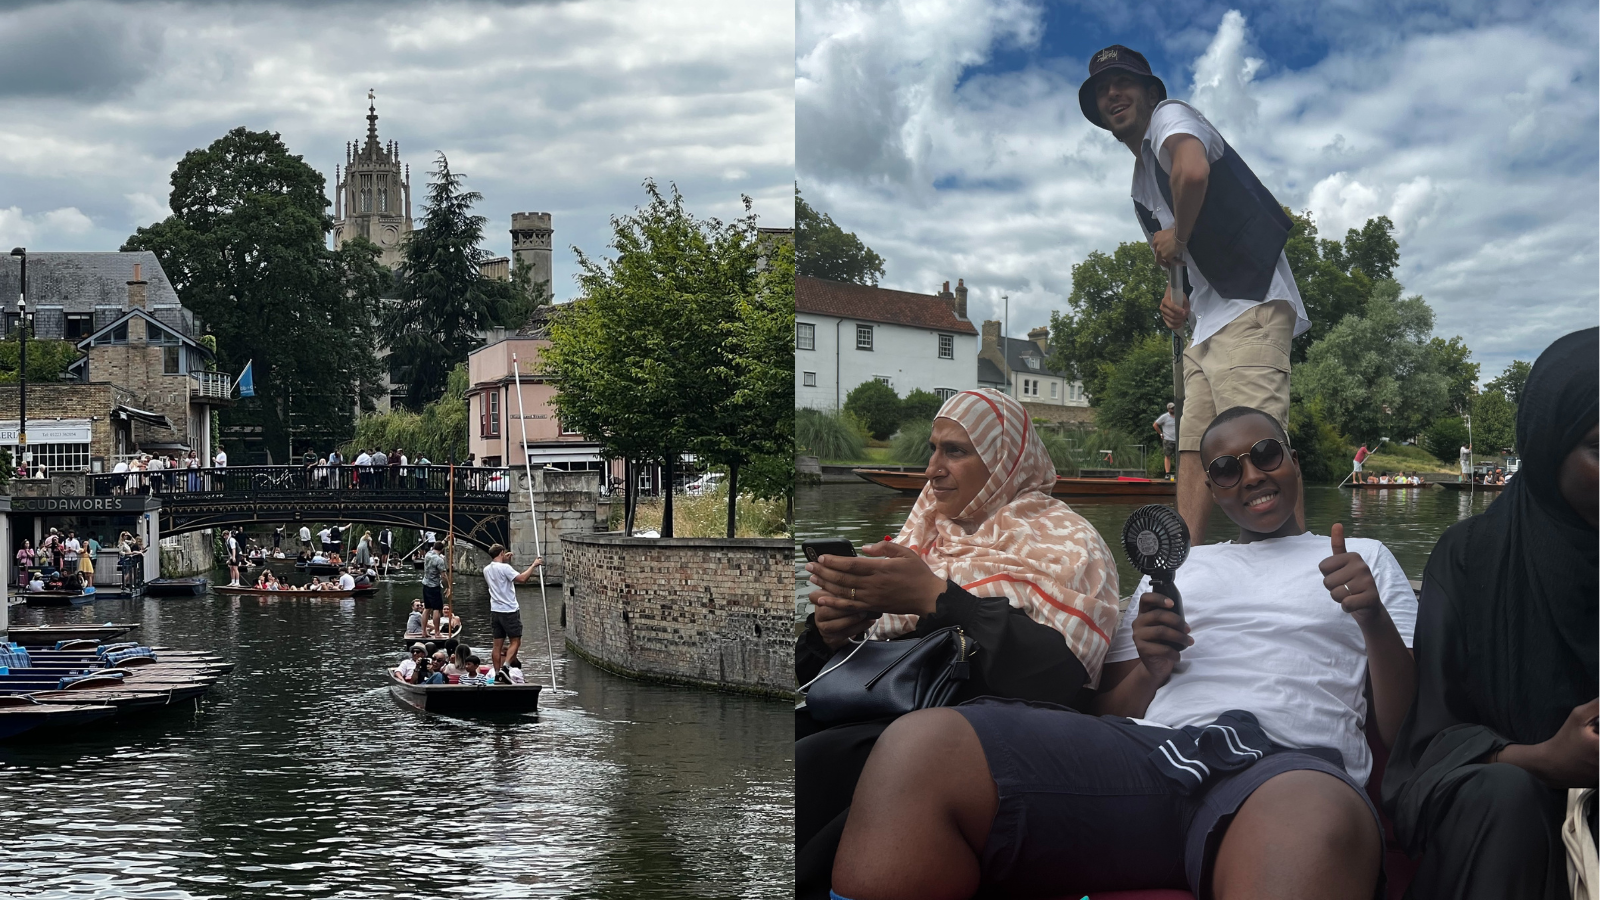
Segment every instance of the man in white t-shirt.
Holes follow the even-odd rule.
[[[353,591],[356,586],[356,581],[351,571],[347,570],[340,573],[338,585],[340,591]]]
[[[1160,307],[1164,322],[1176,332],[1191,323],[1194,331],[1184,357],[1184,406],[1179,437],[1178,509],[1197,543],[1203,542],[1211,505],[1199,459],[1198,440],[1218,411],[1240,405],[1262,409],[1287,428],[1290,341],[1311,327],[1283,248],[1292,222],[1272,196],[1204,116],[1184,102],[1167,99],[1165,85],[1153,75],[1142,54],[1116,44],[1094,54],[1079,95],[1081,110],[1092,123],[1108,130],[1136,156],[1132,190],[1136,216],[1162,267],[1181,266],[1183,279],[1191,286],[1187,296],[1172,297],[1170,288]],[[1302,499],[1296,497],[1297,521],[1304,522]]]
[[[310,550],[312,535],[308,525],[302,525],[299,530],[299,540],[303,550]]]
[[[1240,528],[1236,542],[1195,547],[1176,574],[1183,618],[1167,597],[1139,589],[1111,642],[1092,707],[1100,715],[994,698],[904,715],[881,736],[861,776],[835,864],[833,890],[841,897],[966,896],[978,889],[1046,896],[1084,890],[1186,889],[1199,896],[1373,897],[1383,856],[1380,820],[1363,788],[1372,766],[1363,728],[1370,713],[1383,740],[1393,741],[1416,693],[1414,667],[1408,646],[1416,616],[1416,598],[1392,554],[1377,541],[1307,533],[1297,522],[1291,499],[1300,487],[1299,463],[1274,418],[1258,410],[1235,408],[1218,414],[1200,444],[1215,501]],[[1369,712],[1362,690],[1370,675],[1374,706]]]
[[[1173,461],[1177,451],[1177,422],[1174,416],[1175,403],[1169,402],[1166,406],[1166,411],[1152,423],[1152,427],[1161,437],[1164,455],[1165,474],[1171,476]]]
[[[1460,449],[1459,453],[1460,469],[1460,481],[1465,482],[1471,480],[1472,470],[1472,451],[1470,445],[1463,445]]]
[[[516,597],[515,585],[529,580],[535,570],[543,564],[541,556],[519,574],[511,565],[513,552],[499,543],[488,548],[492,561],[482,571],[490,593],[492,649],[491,658],[491,674],[500,672],[503,664],[508,665],[517,658],[522,632],[519,603]]]
[[[318,539],[320,543],[320,547],[324,554],[330,553],[332,549],[332,535],[330,527],[325,527],[318,532]]]
[[[217,468],[226,468],[228,464],[228,459],[225,451],[219,448],[213,458],[213,466]]]

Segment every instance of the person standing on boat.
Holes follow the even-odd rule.
[[[1161,267],[1183,266],[1183,297],[1174,297],[1170,287],[1160,306],[1163,322],[1176,333],[1192,323],[1193,335],[1183,357],[1184,399],[1179,450],[1178,509],[1197,545],[1203,542],[1212,503],[1200,457],[1198,441],[1218,412],[1238,405],[1263,410],[1286,429],[1289,400],[1290,342],[1311,327],[1284,251],[1292,223],[1279,204],[1207,119],[1189,104],[1171,99],[1141,53],[1115,44],[1094,54],[1079,94],[1081,112],[1095,125],[1108,130],[1136,156],[1131,193],[1137,217]],[[1296,519],[1303,524],[1303,498],[1296,498]]]
[[[444,555],[445,546],[443,542],[433,541],[424,559],[422,580],[423,588],[423,603],[426,618],[423,633],[435,637],[439,632],[439,620],[444,606],[443,587],[443,576],[447,568],[447,561]]]
[[[386,573],[393,544],[393,534],[391,529],[385,527],[380,532],[377,538],[377,545],[380,569]]]
[[[522,627],[519,604],[515,590],[516,584],[525,583],[543,563],[542,557],[537,557],[526,569],[519,573],[512,566],[513,552],[503,545],[495,544],[489,550],[492,562],[483,569],[483,575],[490,592],[492,650],[490,663],[492,676],[501,671],[502,665],[516,658],[521,643]]]
[[[1153,422],[1153,429],[1160,435],[1164,456],[1164,468],[1166,475],[1171,476],[1174,459],[1177,453],[1177,421],[1174,416],[1175,403],[1168,402],[1164,413]]]
[[[1460,461],[1460,481],[1465,482],[1471,480],[1472,470],[1472,453],[1471,444],[1461,446],[1459,455]]]
[[[235,532],[229,531],[225,533],[224,549],[230,576],[229,586],[235,587],[240,586],[239,575],[239,569],[241,562],[241,550]]]
[[[308,525],[302,525],[299,530],[299,540],[303,551],[309,551],[311,548],[311,541],[312,535]]]

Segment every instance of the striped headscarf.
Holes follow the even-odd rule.
[[[933,571],[978,597],[1003,598],[1036,621],[1058,631],[1089,674],[1091,686],[1098,684],[1101,666],[1119,618],[1117,569],[1110,550],[1094,527],[1049,493],[1057,480],[1054,465],[1021,403],[999,392],[987,389],[962,392],[948,399],[937,415],[962,425],[991,476],[959,516],[972,530],[936,514],[931,484],[925,486],[895,541],[918,552]],[[883,640],[915,629],[917,616],[885,614],[874,624],[869,636]]]

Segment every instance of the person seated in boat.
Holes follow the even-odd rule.
[[[438,622],[439,636],[447,638],[460,631],[459,624],[453,613],[451,604],[446,604],[443,608]]]
[[[471,674],[467,661],[472,654],[470,648],[463,643],[458,643],[445,670],[452,683],[456,683],[462,674]]]
[[[1293,499],[1302,490],[1298,456],[1274,417],[1239,406],[1218,414],[1202,436],[1200,450],[1213,500],[1240,529],[1234,542],[1196,546],[1176,574],[1185,618],[1143,580],[1115,634],[1092,710],[1098,715],[992,697],[903,715],[880,738],[862,774],[833,872],[832,891],[851,900],[968,897],[981,888],[997,895],[1053,896],[1071,890],[1187,889],[1197,896],[1372,897],[1381,880],[1381,821],[1364,788],[1373,761],[1362,727],[1370,714],[1384,741],[1393,741],[1412,702],[1414,666],[1407,645],[1418,605],[1403,571],[1380,541],[1345,537],[1341,524],[1322,537],[1297,524]],[[1371,709],[1362,690],[1370,675]]]
[[[1380,475],[1378,481],[1379,484],[1384,485],[1390,484],[1390,479],[1389,474],[1385,473]]]
[[[1387,764],[1382,795],[1401,845],[1421,863],[1408,895],[1421,900],[1440,898],[1567,898],[1569,887],[1568,847],[1575,853],[1586,838],[1566,828],[1583,814],[1569,799],[1569,788],[1593,788],[1600,779],[1597,685],[1600,651],[1596,625],[1597,555],[1600,527],[1600,330],[1591,328],[1559,338],[1536,359],[1520,396],[1516,419],[1517,446],[1525,452],[1519,471],[1485,511],[1452,525],[1437,542],[1426,564],[1416,629],[1417,697]]]
[[[487,683],[487,678],[482,674],[482,661],[475,655],[469,655],[466,660],[465,670],[458,678],[458,683],[464,685],[483,685]]]
[[[310,561],[313,564],[328,564],[330,561],[329,557],[325,552],[318,551],[311,556]]]
[[[956,625],[981,646],[955,699],[991,695],[1068,705],[1079,702],[1081,688],[1098,683],[1102,661],[1118,619],[1118,576],[1114,557],[1097,530],[1050,492],[1056,483],[1056,470],[1023,405],[992,389],[957,393],[943,404],[933,424],[927,482],[895,540],[863,546],[861,558],[827,555],[805,566],[815,590],[809,596],[816,608],[795,648],[797,685],[816,679],[834,654],[862,633],[873,639],[915,638]],[[796,715],[795,784],[798,897],[826,897],[833,858],[862,766],[888,721],[840,724],[823,728],[802,709]]]
[[[418,664],[426,659],[426,649],[422,643],[413,643],[408,650],[408,655],[399,663],[394,672],[403,681],[412,682]]]
[[[28,582],[26,588],[29,592],[40,592],[46,590],[46,585],[40,572],[36,570]]]
[[[267,589],[268,583],[268,572],[264,570],[259,573],[255,587],[257,589],[263,590]]]
[[[333,551],[328,554],[326,561],[329,564],[337,566],[342,566],[343,562],[340,555],[337,551]]]
[[[354,586],[358,589],[362,589],[370,587],[373,585],[372,574],[368,571],[356,571],[354,574]]]
[[[268,569],[267,576],[268,580],[267,589],[271,591],[282,591],[283,585],[274,572]]]
[[[450,657],[446,650],[440,649],[434,651],[431,657],[430,668],[431,673],[427,683],[432,684],[443,684],[449,682],[447,669],[450,665]]]
[[[422,604],[420,599],[413,601],[412,610],[406,624],[404,633],[407,635],[421,635],[423,632],[423,621]]]
[[[506,664],[505,670],[506,678],[503,683],[512,684],[524,684],[525,680],[519,658],[515,658]]]
[[[341,573],[339,577],[337,589],[341,591],[353,591],[356,586],[356,579],[350,571],[346,570]]]

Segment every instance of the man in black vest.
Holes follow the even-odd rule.
[[[1160,307],[1164,322],[1176,332],[1191,323],[1194,331],[1183,359],[1184,405],[1180,413],[1178,508],[1197,544],[1203,540],[1211,503],[1199,452],[1199,439],[1218,412],[1238,405],[1265,411],[1287,430],[1290,341],[1311,327],[1283,249],[1292,222],[1277,202],[1204,116],[1184,102],[1167,99],[1166,90],[1140,53],[1115,44],[1091,56],[1089,77],[1080,88],[1080,107],[1091,123],[1108,130],[1136,156],[1132,193],[1136,215],[1161,266],[1181,266],[1185,297],[1165,296]],[[1297,518],[1303,523],[1303,498],[1296,498]]]

